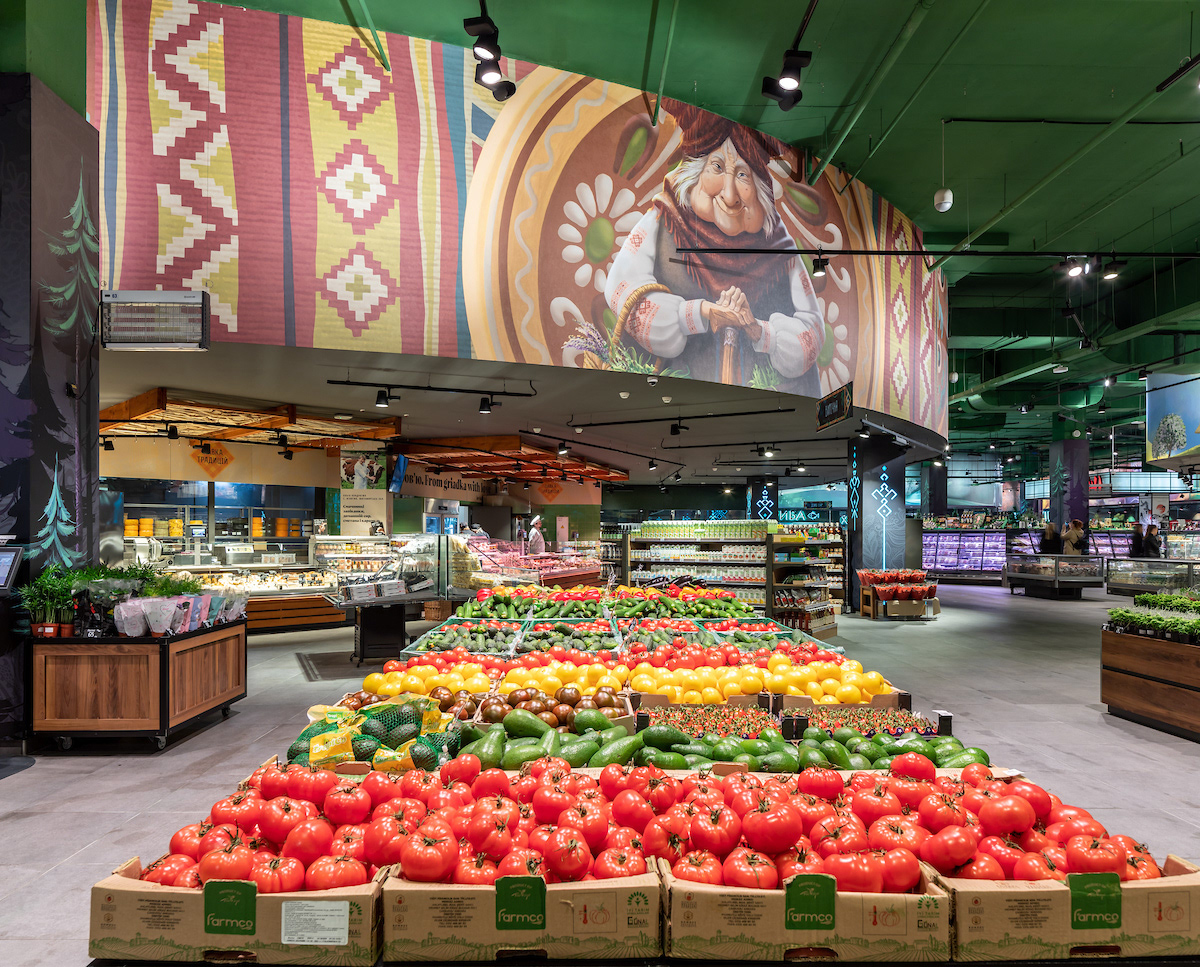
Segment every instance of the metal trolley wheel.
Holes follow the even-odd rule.
[[[73,744],[73,738],[69,736],[56,736],[55,739],[56,744],[60,751],[66,751],[70,750]]]

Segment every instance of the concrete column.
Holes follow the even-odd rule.
[[[948,501],[947,496],[947,467],[944,462],[942,466],[935,466],[931,463],[924,463],[921,467],[921,512],[925,515],[935,515],[942,516],[947,514]]]

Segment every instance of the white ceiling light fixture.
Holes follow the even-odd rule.
[[[664,404],[669,404],[672,400],[672,396],[662,396],[661,399]]]
[[[1056,375],[1061,375],[1065,374],[1070,370],[1066,363],[1058,363],[1053,368],[1052,372]]]
[[[936,210],[943,213],[951,210],[954,200],[953,191],[946,186],[945,171],[945,122],[943,118],[941,131],[942,135],[942,187],[935,191],[934,204]]]
[[[629,399],[630,395],[629,391],[621,391],[618,396],[623,400]]]
[[[353,419],[353,415],[348,413],[336,413],[333,418],[339,421],[349,421]]]

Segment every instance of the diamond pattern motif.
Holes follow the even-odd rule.
[[[352,130],[375,110],[389,96],[389,80],[372,54],[356,38],[316,73],[309,75],[308,80],[335,109]]]
[[[397,298],[396,282],[383,266],[376,260],[360,241],[346,257],[332,267],[323,279],[325,297],[338,312],[347,327],[356,336],[360,336]]]
[[[362,234],[376,225],[392,208],[398,198],[397,183],[362,142],[356,139],[347,144],[326,167],[320,177],[320,189],[352,228],[355,234]]]

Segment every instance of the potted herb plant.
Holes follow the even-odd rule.
[[[58,626],[55,618],[53,598],[49,582],[43,580],[43,575],[21,588],[20,595],[23,606],[29,611],[31,632],[34,637],[56,637],[58,633]]]

